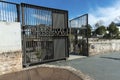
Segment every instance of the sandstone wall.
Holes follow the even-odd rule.
[[[95,40],[93,41],[89,41],[89,54],[90,56],[93,55],[107,53],[112,52],[116,52],[120,51],[120,40]]]
[[[0,53],[0,75],[4,74],[18,71],[22,70],[22,55],[21,51],[17,51],[15,52],[10,52]]]

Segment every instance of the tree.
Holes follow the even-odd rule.
[[[98,23],[95,24],[95,29],[96,29],[104,24],[104,21],[100,20],[96,22]]]
[[[81,28],[80,30],[80,34],[85,37],[91,37],[92,28],[90,24],[87,25],[83,27],[85,28]]]
[[[87,29],[88,37],[91,37],[92,29],[91,25],[89,23]]]
[[[95,30],[95,32],[96,34],[101,35],[105,35],[106,34],[106,30],[105,26],[101,26],[99,27]]]
[[[109,34],[111,38],[116,37],[118,36],[119,32],[119,30],[114,22],[111,22],[111,23],[108,28]]]

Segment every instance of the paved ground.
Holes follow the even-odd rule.
[[[83,58],[82,60],[82,58],[76,59],[65,61],[61,61],[49,63],[49,64],[61,66],[70,66],[82,71],[83,73],[87,74],[96,80],[120,80],[120,52],[116,52],[118,53],[112,53],[100,55],[95,56],[87,58]]]
[[[78,59],[83,58],[81,59],[86,58],[86,56],[82,56],[74,55],[70,55],[68,59],[69,60],[70,60]]]

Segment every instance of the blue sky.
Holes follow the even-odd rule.
[[[88,13],[89,15],[89,22],[92,26],[93,25],[97,22],[102,21],[103,23],[103,24],[107,25],[112,21],[116,21],[118,22],[120,18],[120,0],[5,0],[8,1],[16,2],[20,3],[18,2],[23,2],[37,5],[44,6],[48,7],[61,9],[68,10],[69,12],[69,19],[71,19],[75,17],[80,16],[80,15]]]

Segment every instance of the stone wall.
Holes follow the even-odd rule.
[[[90,40],[89,43],[89,54],[90,56],[93,55],[107,53],[112,52],[116,52],[120,51],[120,40],[105,40],[102,39],[98,40],[93,40],[95,41]]]
[[[8,73],[15,72],[21,70],[22,70],[22,52],[21,51],[18,51],[14,52],[10,52],[0,53],[0,75]]]

